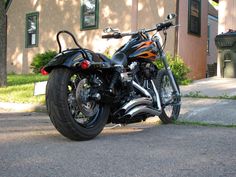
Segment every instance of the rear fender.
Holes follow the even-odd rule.
[[[78,69],[81,62],[86,59],[92,62],[100,62],[104,61],[93,52],[89,50],[85,49],[86,50],[76,49],[69,49],[71,50],[66,50],[56,55],[49,63],[45,65],[44,70],[48,72],[49,74],[54,68],[61,67],[66,67],[72,69]]]

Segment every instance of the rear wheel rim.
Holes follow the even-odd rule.
[[[68,98],[68,104],[71,115],[74,120],[81,126],[85,128],[91,128],[95,126],[97,121],[99,117],[99,114],[102,108],[102,107],[96,104],[96,107],[97,111],[93,115],[89,116],[84,115],[80,108],[83,106],[87,106],[88,109],[90,102],[89,104],[89,101],[87,105],[79,105],[79,104],[76,98],[76,89],[79,83],[84,82],[84,79],[86,79],[82,76],[78,74],[72,74],[69,79],[68,86],[67,84]],[[93,105],[90,105],[90,107],[91,109]]]

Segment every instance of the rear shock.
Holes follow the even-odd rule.
[[[119,79],[120,77],[120,73],[117,71],[116,70],[112,77],[109,87],[109,90],[108,91],[113,94],[114,94],[114,86]]]

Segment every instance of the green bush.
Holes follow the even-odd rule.
[[[174,57],[170,54],[168,53],[166,54],[167,60],[172,71],[175,76],[175,77],[177,81],[180,85],[186,85],[190,83],[191,81],[187,76],[187,74],[191,71],[189,67],[184,63],[182,58],[179,56]],[[159,69],[163,68],[164,66],[161,60],[157,60],[156,64]]]
[[[31,68],[32,68],[34,73],[39,73],[41,68],[47,64],[52,58],[56,56],[57,53],[58,52],[49,50],[43,53],[36,54],[33,59],[33,62],[31,64]]]
[[[111,51],[111,47],[107,47],[103,53],[104,55],[110,59],[112,58]]]

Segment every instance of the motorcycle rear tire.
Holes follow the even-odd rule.
[[[46,104],[49,116],[55,128],[64,136],[72,140],[80,141],[87,140],[91,139],[97,136],[103,129],[107,121],[109,114],[110,108],[106,105],[100,105],[100,110],[97,117],[95,125],[91,127],[86,127],[82,126],[73,118],[68,102],[68,84],[71,78],[74,73],[67,68],[56,68],[50,73],[46,89]]]

